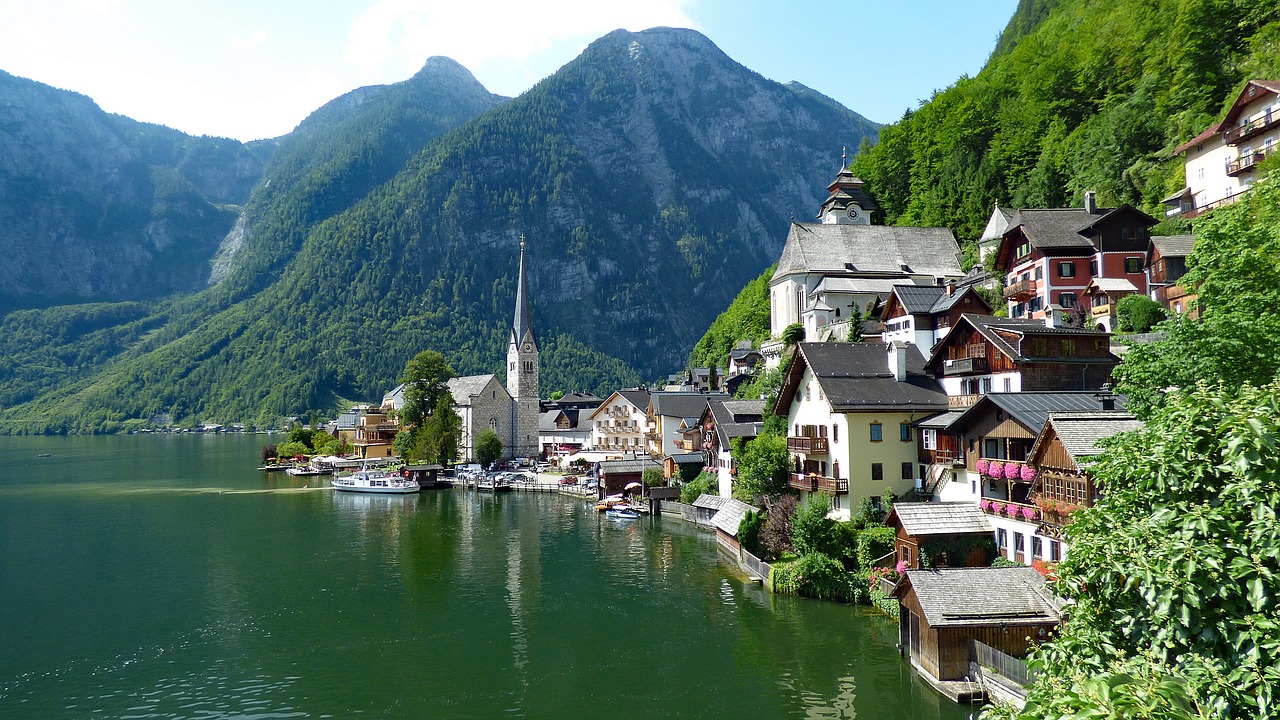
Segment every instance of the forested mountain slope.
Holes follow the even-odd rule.
[[[737,288],[774,260],[790,213],[812,211],[836,168],[839,149],[875,132],[875,125],[804,86],[773,83],[733,62],[703,36],[687,30],[657,29],[638,33],[617,31],[592,44],[580,57],[517,99],[495,107],[430,144],[393,177],[336,214],[257,236],[251,207],[248,233],[225,281],[204,295],[174,304],[155,330],[136,320],[138,345],[0,418],[9,431],[87,431],[117,428],[120,421],[168,412],[178,417],[261,420],[378,396],[393,383],[406,360],[422,348],[438,348],[461,373],[502,371],[513,296],[518,238],[527,237],[535,324],[543,345],[543,389],[606,389],[679,366],[700,331]]]

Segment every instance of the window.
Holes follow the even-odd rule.
[[[1098,261],[1096,258],[1090,261],[1090,270],[1091,276],[1098,277]]]
[[[921,435],[922,443],[925,450],[937,450],[937,437],[936,430],[930,429],[923,429]]]
[[[1037,535],[1033,535],[1031,539],[1031,558],[1038,558],[1042,556],[1043,550],[1043,539]]]
[[[904,442],[910,442],[912,439],[911,427],[909,423],[904,422],[900,424],[900,440]]]
[[[839,474],[839,465],[838,461],[833,461],[832,466],[832,478],[839,479],[840,475]]]
[[[1007,393],[1012,392],[1012,382],[1010,377],[1004,377],[1003,380],[1003,392]]]
[[[901,463],[901,478],[905,480],[910,480],[914,478],[914,463],[909,461]]]
[[[1077,301],[1075,293],[1069,292],[1062,292],[1059,296],[1059,305],[1064,308],[1070,308],[1075,307]]]
[[[1143,260],[1139,257],[1127,257],[1124,261],[1125,272],[1131,274],[1137,274],[1142,272]]]
[[[882,463],[871,463],[871,479],[874,481],[879,481],[883,480],[883,467]]]
[[[870,442],[882,442],[882,425],[878,422],[873,422],[870,426]]]
[[[1074,357],[1076,353],[1075,339],[1062,339],[1062,354],[1066,357]]]
[[[1043,279],[1043,269],[1040,265],[1035,268],[1035,280],[1039,280]]]
[[[996,538],[997,552],[1003,555],[1007,547],[1007,530],[1003,528],[997,528]]]
[[[838,442],[838,424],[833,423],[831,427],[832,437],[832,442]]]
[[[904,563],[910,564],[910,547],[905,545],[901,547],[900,559]]]
[[[991,392],[991,377],[984,377],[981,381],[981,391],[984,395]]]
[[[984,444],[982,457],[987,458],[999,458],[999,441],[996,439],[985,439]]]
[[[1024,534],[1016,531],[1013,535],[1013,553],[1020,554],[1024,552]]]
[[[1061,278],[1071,278],[1075,277],[1076,269],[1074,262],[1058,262],[1058,276]]]
[[[1058,541],[1054,540],[1049,540],[1049,562],[1058,562],[1060,559],[1060,545]]]

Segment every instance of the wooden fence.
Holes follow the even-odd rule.
[[[1011,689],[1020,690],[1033,683],[1036,675],[1029,669],[1024,661],[1009,655],[978,640],[970,640],[972,657],[985,671],[992,672],[1001,676],[1017,686]]]

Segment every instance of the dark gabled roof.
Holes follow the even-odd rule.
[[[705,462],[705,455],[701,452],[689,452],[685,453],[675,453],[668,455],[663,459],[669,459],[678,464],[701,464]]]
[[[1193,146],[1211,138],[1221,130],[1222,126],[1222,121],[1218,121],[1209,126],[1208,128],[1186,142],[1173,149],[1174,154],[1179,154],[1189,149]]]
[[[1039,434],[1051,412],[1103,412],[1104,399],[1113,398],[1117,407],[1123,407],[1124,398],[1101,391],[1024,391],[1019,392],[996,392],[986,394],[966,410],[962,416],[951,423],[951,427],[961,431],[993,405],[1000,409],[1034,435]]]
[[[724,498],[722,504],[710,521],[713,526],[731,536],[736,537],[740,524],[747,512],[757,510],[752,506],[732,498]]]
[[[892,526],[896,518],[908,535],[919,536],[991,533],[993,528],[986,514],[978,506],[971,502],[944,502],[940,503],[920,502],[896,502],[892,507],[884,524]]]
[[[956,332],[962,323],[968,323],[1001,352],[1016,362],[1037,361],[1047,359],[1025,355],[996,332],[997,330],[1014,333],[1024,337],[1036,335],[1053,335],[1091,339],[1109,338],[1109,334],[1101,331],[1079,328],[1047,327],[1042,320],[1023,318],[1006,318],[968,313],[964,313],[948,335],[933,348],[925,367],[933,368],[945,354],[950,338],[961,336]],[[1078,362],[1096,363],[1108,359],[1118,362],[1118,358],[1109,354],[1105,357],[1067,358],[1048,358],[1053,362],[1069,363]]]
[[[650,400],[650,393],[646,390],[634,389],[618,390],[617,394],[642,411],[647,411]]]
[[[600,472],[605,474],[610,473],[617,473],[622,474],[643,472],[645,469],[652,468],[660,469],[660,465],[656,460],[648,459],[633,459],[629,460],[622,460],[604,461],[600,463]]]
[[[1150,239],[1153,248],[1164,258],[1180,257],[1184,258],[1189,256],[1193,251],[1195,239],[1195,235],[1186,234],[1182,235],[1162,236],[1154,236]]]
[[[828,275],[884,275],[904,278],[910,275],[928,275],[938,277],[960,277],[964,275],[959,263],[959,245],[948,228],[903,227],[838,224],[792,223],[772,281],[797,273],[814,273]],[[910,267],[910,272],[903,271],[903,265]]]
[[[721,447],[728,447],[732,438],[737,437],[755,438],[763,429],[762,421],[765,404],[765,400],[711,400],[708,405]]]
[[[957,285],[949,295],[946,287],[933,285],[916,285],[898,284],[893,286],[892,292],[908,313],[914,315],[935,315],[947,312],[968,293],[972,293],[990,312],[990,307],[986,302],[974,289],[972,284]]]
[[[1082,208],[1058,208],[1054,209],[1022,209],[1015,211],[1005,235],[1020,228],[1034,248],[1077,248],[1090,251],[1094,250],[1094,244],[1090,239],[1080,234],[1081,230],[1088,226],[1103,213],[1109,212],[1109,209],[1101,209],[1093,215]]]
[[[1256,89],[1275,94],[1280,94],[1280,80],[1272,80],[1250,79],[1243,87],[1230,108],[1225,114],[1221,122],[1222,129],[1229,130],[1236,125],[1236,121],[1244,107],[1262,97],[1256,95]]]
[[[471,405],[471,397],[478,395],[490,382],[497,377],[493,374],[476,375],[457,377],[449,379],[446,384],[452,395],[455,405],[459,407],[466,407]],[[504,387],[501,391],[507,392]]]
[[[904,582],[900,583],[894,594],[899,598],[912,589],[930,628],[964,626],[1045,624],[1060,622],[1061,616],[1058,604],[1051,596],[1040,573],[1030,566],[1008,567],[948,568],[929,570],[907,570]]]
[[[710,400],[722,400],[729,399],[729,395],[698,392],[690,392],[678,391],[676,392],[656,392],[652,394],[651,400],[655,416],[662,416],[686,418],[695,418],[700,417]]]
[[[888,367],[888,354],[890,345],[881,343],[828,343],[799,343],[796,357],[787,373],[775,407],[779,409],[789,406],[805,367],[813,371],[827,401],[835,412],[888,410],[899,411],[941,411],[947,408],[946,395],[938,381],[923,372],[923,357],[914,345],[904,345],[898,350],[907,353],[907,375],[904,381],[897,381]]]

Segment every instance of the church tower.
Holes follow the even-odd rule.
[[[514,320],[508,348],[507,389],[512,398],[511,436],[504,439],[504,454],[513,457],[535,457],[539,452],[538,432],[538,419],[540,411],[539,394],[539,350],[532,326],[524,259],[525,242],[522,234]]]
[[[850,224],[871,225],[871,214],[879,208],[863,188],[864,182],[853,175],[848,166],[846,153],[842,152],[841,168],[836,178],[828,187],[829,196],[823,203],[818,214],[819,221],[823,224]]]

